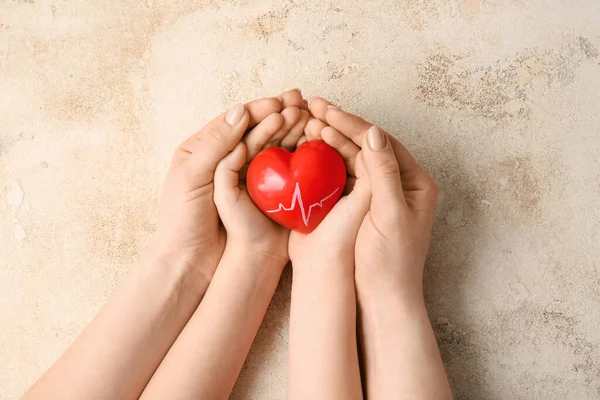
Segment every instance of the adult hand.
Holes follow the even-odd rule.
[[[438,188],[434,179],[421,168],[401,143],[389,134],[361,118],[338,109],[323,99],[314,99],[310,110],[321,122],[331,126],[320,130],[307,128],[307,138],[327,135],[327,130],[334,129],[353,143],[347,145],[347,159],[354,155],[362,155],[372,194],[370,208],[362,222],[356,240],[356,286],[364,364],[367,398],[451,399],[452,395],[425,306],[422,286],[423,270],[430,239]]]
[[[438,192],[438,186],[435,180],[421,168],[405,147],[394,137],[359,117],[342,111],[324,99],[316,98],[311,104],[311,112],[320,122],[311,122],[307,128],[308,140],[328,137],[333,130],[347,139],[342,148],[347,159],[351,160],[361,151],[372,194],[370,209],[361,224],[356,243],[356,284],[359,291],[374,291],[382,286],[393,286],[393,290],[422,299],[422,279],[424,265],[429,245]]]
[[[248,134],[245,142],[249,149],[256,148],[256,137],[260,136],[253,129],[263,120],[274,113],[279,113],[286,108],[296,108],[297,112],[306,106],[299,91],[291,90],[277,97],[260,99],[244,104],[239,104],[210,122],[205,127],[182,143],[176,150],[164,186],[160,204],[158,228],[151,249],[152,255],[176,261],[175,265],[197,268],[208,284],[223,253],[225,244],[225,231],[220,224],[217,210],[214,200],[214,174],[218,163],[237,146],[244,134]]]
[[[187,398],[208,398],[213,399],[228,398],[279,281],[280,275],[287,261],[287,244],[289,231],[273,222],[254,205],[246,191],[244,183],[246,165],[263,147],[281,144],[284,140],[293,141],[302,133],[308,119],[308,112],[291,103],[303,105],[300,93],[292,90],[281,96],[284,109],[279,113],[273,113],[266,117],[243,138],[217,165],[214,175],[214,201],[227,236],[225,250],[205,295],[145,389],[142,399]]]

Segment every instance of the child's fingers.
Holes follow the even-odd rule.
[[[275,146],[279,146],[282,139],[283,139],[299,120],[301,115],[300,109],[292,106],[284,109],[281,113],[284,119],[283,126],[272,137],[268,143],[266,147]]]
[[[314,118],[310,118],[305,128],[305,133],[308,140],[321,140],[321,132],[327,125],[323,122],[319,120]]]
[[[253,128],[264,120],[265,118],[274,113],[279,113],[283,108],[281,102],[278,98],[273,97],[271,98],[263,98],[254,100],[249,102],[244,105],[248,111],[250,119],[249,122],[249,128]]]
[[[241,167],[239,174],[241,180],[244,180],[246,176],[248,164],[272,139],[273,135],[279,132],[285,121],[283,115],[276,113],[269,116],[247,134],[244,136],[243,141],[246,146],[246,164]]]
[[[278,98],[281,102],[282,110],[288,107],[294,107],[306,109],[308,108],[302,96],[300,89],[292,89],[281,94]]]
[[[247,162],[254,158],[272,138],[277,133],[278,133],[284,124],[284,117],[278,113],[270,115],[266,118],[247,134],[244,136],[243,141],[247,149],[246,157],[247,155]]]
[[[349,139],[333,127],[327,126],[321,132],[322,137],[325,142],[336,150],[341,155],[345,162],[348,175],[356,177],[355,168],[356,157],[361,149]]]
[[[214,184],[214,198],[216,205],[221,204],[229,200],[234,196],[238,195],[239,172],[245,163],[246,161],[246,148],[243,142],[240,142],[232,151],[219,162],[215,171]]]
[[[308,111],[304,110],[300,110],[300,116],[298,120],[294,126],[290,130],[287,134],[281,141],[281,146],[289,150],[293,150],[300,137],[303,133],[308,121],[310,116]]]
[[[326,117],[327,111],[327,107],[332,104],[332,103],[320,97],[316,96],[311,99],[310,110],[313,116],[319,120],[326,123],[327,122]]]

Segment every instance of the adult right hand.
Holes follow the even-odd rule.
[[[363,220],[357,235],[355,251],[355,280],[359,313],[359,328],[364,362],[366,397],[372,399],[452,399],[452,394],[425,306],[422,285],[424,264],[429,245],[438,187],[434,179],[421,168],[401,143],[386,132],[361,118],[338,109],[322,99],[314,99],[310,110],[319,121],[313,120],[307,125],[306,134],[309,140],[322,138],[327,142],[334,140],[344,142],[335,146],[350,167],[358,155],[362,157],[371,192],[370,209]]]
[[[385,287],[416,300],[422,299],[422,282],[424,265],[429,245],[439,186],[432,177],[420,167],[404,146],[393,136],[359,117],[340,110],[322,98],[314,98],[311,104],[311,113],[322,122],[321,130],[313,120],[307,128],[307,140],[320,139],[319,134],[327,125],[331,126],[324,133],[328,135],[332,127],[354,143],[348,143],[340,150],[346,159],[353,160],[361,149],[362,155],[372,194],[370,210],[362,222],[357,238],[355,254],[357,291],[362,292],[378,291]]]

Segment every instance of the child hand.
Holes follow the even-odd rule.
[[[290,257],[294,265],[340,265],[353,270],[354,264],[354,248],[358,230],[368,210],[370,199],[370,194],[362,157],[359,152],[360,148],[335,129],[314,118],[309,121],[305,130],[307,140],[323,140],[338,151],[345,162],[348,175],[344,196],[339,200],[330,212],[314,231],[307,235],[296,232],[291,232],[289,245]]]
[[[227,247],[249,254],[274,258],[283,262],[277,263],[283,267],[288,260],[287,246],[289,231],[266,217],[254,204],[248,194],[245,184],[245,175],[249,163],[264,147],[285,145],[293,147],[304,130],[309,117],[309,113],[294,106],[285,108],[281,113],[273,113],[266,118],[244,137],[243,141],[238,144],[217,166],[215,174],[215,202],[222,222],[227,232]]]
[[[421,168],[403,145],[392,136],[360,118],[331,106],[325,99],[314,99],[311,105],[311,112],[323,122],[338,130],[355,145],[360,147],[372,193],[370,209],[359,230],[356,243],[356,280],[357,290],[371,292],[387,288],[423,302],[422,286],[423,270],[429,245],[438,189],[436,181]]]
[[[316,228],[309,235],[291,231],[289,246],[290,256],[293,266],[293,280],[290,313],[288,399],[329,399],[333,398],[362,399],[356,337],[356,308],[354,262],[354,249],[358,231],[369,208],[370,194],[362,157],[357,146],[336,130],[317,120],[311,119],[305,130],[308,139],[322,139],[339,152],[345,162],[348,175],[344,195]]]

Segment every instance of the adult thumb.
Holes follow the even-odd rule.
[[[237,104],[226,114],[220,116],[204,127],[197,135],[199,140],[189,160],[188,165],[192,172],[198,179],[197,184],[202,185],[210,183],[212,180],[218,163],[231,151],[238,145],[248,126],[249,120],[249,116],[248,112],[242,104]]]
[[[394,209],[399,210],[405,201],[402,187],[400,171],[398,161],[392,147],[387,133],[375,126],[371,126],[363,137],[362,150],[364,165],[368,176],[372,194],[371,209],[384,211],[385,210]]]

